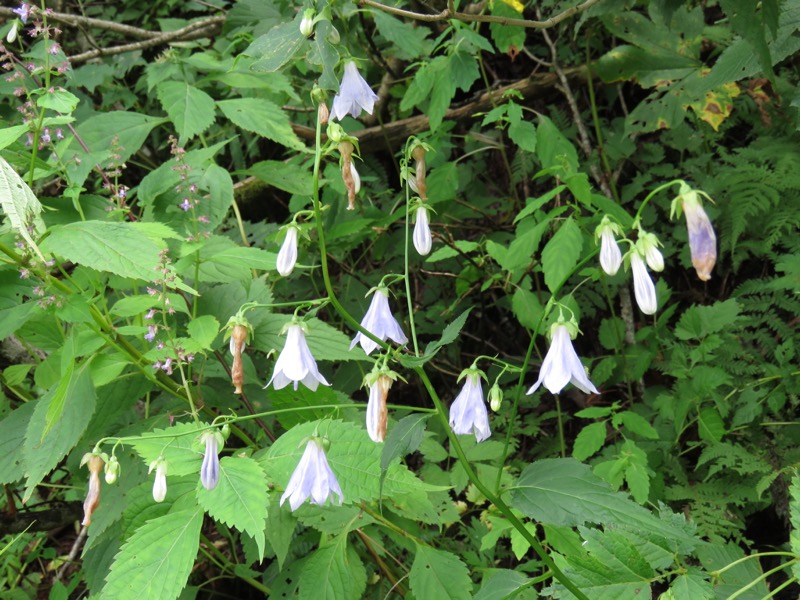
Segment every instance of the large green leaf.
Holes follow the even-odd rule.
[[[293,131],[288,117],[279,106],[266,99],[252,98],[238,98],[227,100],[218,101],[217,105],[231,122],[245,130],[255,133],[289,148],[297,150],[304,150],[305,146]]]
[[[25,467],[23,461],[23,454],[18,450],[23,447],[28,425],[38,402],[29,402],[20,406],[5,417],[0,423],[0,484],[10,484],[22,478],[25,472]]]
[[[417,598],[427,598],[441,600],[468,600],[472,598],[472,585],[467,568],[462,561],[450,552],[439,550],[418,544],[416,553],[410,574],[410,587]]]
[[[206,425],[192,422],[178,424],[166,429],[156,429],[128,442],[130,443],[148,466],[161,456],[167,461],[167,475],[178,476],[192,474],[199,474],[202,461],[202,456],[194,443],[199,434],[199,429]]]
[[[265,521],[267,517],[268,489],[266,477],[260,465],[253,459],[246,457],[225,457],[220,462],[220,475],[218,484],[212,491],[199,486],[197,490],[197,498],[200,505],[213,518],[248,534],[255,540],[259,550],[259,555],[263,558],[265,549]]]
[[[109,272],[119,276],[150,281],[163,276],[156,269],[160,260],[160,253],[166,246],[163,241],[143,231],[133,223],[123,223],[96,221],[83,221],[55,227],[43,245],[47,250],[70,261],[101,271]]]
[[[214,121],[215,104],[213,98],[206,93],[183,81],[164,81],[157,86],[156,91],[159,100],[175,126],[180,139],[179,143],[181,144],[206,130]]]
[[[45,260],[32,237],[30,227],[36,234],[42,234],[46,228],[40,216],[42,209],[41,204],[25,181],[20,177],[4,158],[0,157],[0,206],[7,217],[13,230],[22,237],[39,256],[41,260]]]
[[[573,219],[569,217],[561,225],[558,230],[548,242],[542,251],[542,267],[546,284],[552,293],[556,293],[561,287],[577,264],[580,257],[583,244],[583,236],[580,229]]]
[[[172,511],[168,514],[148,521],[138,529],[124,545],[116,556],[100,598],[111,600],[140,600],[145,599],[172,600],[178,597],[185,586],[198,550],[199,535],[203,521],[203,512],[201,507]]]
[[[298,11],[296,18],[291,22],[278,25],[256,39],[242,54],[257,59],[251,66],[251,70],[271,72],[276,71],[293,57],[307,39],[300,31],[299,26],[304,11]]]
[[[299,580],[299,599],[304,600],[360,600],[366,587],[366,573],[363,565],[356,552],[346,544],[347,536],[343,534],[336,537],[331,545],[321,547],[313,553],[305,563]]]
[[[532,587],[531,580],[523,574],[519,572],[506,569],[499,569],[486,576],[480,589],[475,595],[473,600],[532,600],[538,597],[536,590]]]
[[[609,525],[631,526],[640,530],[657,534],[671,541],[677,547],[686,549],[693,546],[694,540],[685,530],[655,516],[622,493],[613,491],[608,484],[593,474],[589,467],[572,459],[544,459],[529,465],[522,472],[512,495],[512,505],[528,517],[547,524],[567,526],[577,526],[588,522]]]
[[[312,196],[312,179],[309,169],[295,164],[272,160],[265,160],[253,165],[245,172],[272,186],[290,193],[305,196]]]
[[[27,478],[25,494],[22,501],[27,501],[36,487],[42,480],[78,442],[92,417],[96,402],[96,395],[88,365],[84,364],[78,369],[70,370],[66,386],[60,380],[43,396],[38,400],[27,427],[24,446],[22,450]],[[62,404],[58,426],[48,430],[47,418],[52,406]]]

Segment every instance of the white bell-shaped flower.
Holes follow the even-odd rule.
[[[432,238],[429,223],[428,209],[424,204],[420,204],[416,210],[415,215],[415,225],[413,233],[413,242],[416,249],[420,255],[424,256],[430,253],[432,246]]]
[[[291,274],[296,264],[298,253],[298,228],[290,224],[286,229],[286,234],[277,257],[276,267],[279,274],[285,277]]]
[[[384,288],[377,288],[374,292],[370,306],[360,324],[365,329],[383,341],[390,339],[396,343],[402,345],[407,343],[408,339],[402,330],[398,322],[392,314],[388,302],[388,291]],[[351,351],[359,342],[365,353],[369,354],[378,347],[377,343],[358,331],[351,343]]]
[[[577,332],[577,327],[560,320],[551,327],[551,345],[542,363],[538,379],[534,385],[528,390],[527,394],[532,394],[543,384],[553,394],[559,393],[570,382],[585,393],[600,393],[589,379],[583,365],[573,347],[572,342],[571,327]]]
[[[630,254],[630,262],[633,275],[634,289],[634,293],[636,301],[641,311],[648,315],[656,314],[657,308],[657,299],[655,286],[647,270],[644,260],[635,247]]]
[[[337,479],[330,467],[320,440],[313,438],[308,441],[300,461],[292,474],[280,501],[281,507],[288,497],[292,512],[302,505],[306,499],[311,498],[311,503],[323,506],[330,497],[335,502],[334,494],[338,495],[338,504],[343,503],[343,495]]]
[[[474,434],[478,443],[488,438],[491,434],[486,406],[484,399],[479,372],[475,369],[468,369],[461,375],[466,377],[464,385],[450,408],[449,424],[455,434]]]
[[[273,383],[276,390],[281,389],[293,381],[295,391],[299,388],[297,384],[302,383],[311,390],[315,391],[320,383],[324,385],[330,385],[320,373],[306,341],[302,326],[297,323],[290,323],[286,328],[286,341],[283,349],[277,359],[272,377],[266,387]]]
[[[341,121],[348,113],[355,118],[359,117],[362,109],[372,115],[374,105],[378,98],[369,85],[361,76],[354,61],[349,61],[344,68],[344,73],[338,94],[334,98],[332,111],[335,118]]]

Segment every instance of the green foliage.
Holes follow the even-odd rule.
[[[694,599],[797,596],[800,552],[797,316],[800,312],[800,166],[796,56],[800,0],[693,2],[673,0],[520,3],[514,0],[421,9],[413,3],[236,2],[64,5],[3,24],[6,74],[0,83],[0,451],[0,475],[9,505],[0,553],[1,597],[196,598],[469,598]],[[386,315],[367,314],[368,290],[388,286],[391,309],[406,342]],[[350,345],[359,325],[390,340],[368,355]],[[480,369],[480,394],[460,398],[460,372]],[[638,305],[652,291],[644,277],[652,277],[659,311],[645,315]],[[364,393],[365,382],[388,370],[394,385]],[[557,320],[567,321],[571,340],[546,336]],[[585,365],[596,394],[577,388]],[[75,538],[83,499],[89,526]],[[643,276],[632,254],[643,254],[648,266]],[[716,249],[710,280],[702,274]]]

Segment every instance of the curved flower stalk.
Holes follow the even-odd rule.
[[[390,339],[401,346],[407,343],[408,339],[402,330],[398,322],[392,314],[388,302],[388,289],[379,286],[374,291],[371,303],[361,323],[362,327],[383,341]],[[351,351],[359,343],[367,355],[378,347],[378,344],[368,337],[358,332],[352,341],[350,347]]]
[[[527,395],[533,394],[542,384],[553,394],[558,394],[570,382],[585,393],[600,394],[597,389],[587,376],[586,371],[572,345],[572,340],[577,333],[577,325],[560,320],[551,327],[551,344],[542,364],[537,382],[528,390]]]
[[[601,223],[597,228],[595,232],[595,237],[600,239],[601,244],[600,257],[600,263],[604,272],[610,276],[616,275],[622,263],[622,255],[615,237],[619,232],[619,226],[611,221],[607,214]]]
[[[314,437],[309,440],[300,461],[292,474],[280,501],[281,507],[288,497],[292,512],[296,510],[310,497],[312,504],[324,505],[330,497],[336,505],[333,495],[338,495],[338,504],[341,505],[343,501],[343,495],[335,475],[331,469],[319,438]]]
[[[223,435],[218,431],[207,431],[201,434],[200,440],[205,445],[204,457],[200,473],[200,479],[203,487],[208,490],[212,490],[218,485],[220,468],[219,453],[224,443]]]
[[[682,183],[679,195],[673,203],[672,208],[672,214],[678,211],[678,202],[685,215],[687,224],[688,234],[692,263],[700,280],[705,281],[709,280],[717,259],[716,238],[714,229],[703,207],[699,197],[702,192],[691,189],[687,184]]]
[[[88,463],[89,475],[90,473],[88,491],[83,505],[84,513],[84,518],[82,522],[82,526],[89,526],[91,523],[91,517],[93,513],[99,505],[100,501],[100,471],[103,469],[104,461],[100,454],[88,453],[81,459],[81,466]]]
[[[149,467],[148,474],[154,470],[156,471],[154,481],[153,490],[152,492],[154,501],[159,503],[164,501],[167,493],[167,482],[166,478],[167,472],[167,463],[161,456],[160,458],[152,462]]]
[[[413,241],[415,248],[420,255],[424,256],[430,253],[432,246],[432,238],[429,223],[428,207],[424,204],[419,204],[415,211],[415,225],[413,233]]]
[[[265,387],[273,383],[276,390],[281,389],[293,381],[294,390],[298,390],[298,384],[302,383],[311,390],[315,391],[320,383],[324,385],[330,385],[320,373],[306,341],[302,325],[296,322],[287,324],[285,330],[287,338],[283,349],[277,359],[272,377]]]
[[[286,227],[286,234],[278,254],[276,264],[276,268],[279,274],[285,277],[291,274],[296,264],[298,253],[298,229],[293,223]]]
[[[362,109],[371,115],[375,103],[379,98],[360,74],[354,61],[350,61],[345,64],[344,73],[338,94],[334,98],[332,111],[335,118],[340,121],[348,114],[355,118],[359,117]]]
[[[638,250],[635,247],[630,254],[630,263],[633,274],[634,292],[636,301],[641,311],[648,315],[656,314],[657,309],[657,299],[655,286],[650,276],[647,271],[644,260]]]
[[[664,267],[664,261],[663,256],[658,248],[661,244],[655,234],[640,231],[637,245],[647,264],[652,270],[658,272],[663,271]]]
[[[449,423],[454,433],[461,435],[473,433],[478,443],[488,438],[491,434],[486,406],[480,381],[482,373],[473,367],[463,371],[458,379],[465,378],[464,386],[450,407]]]

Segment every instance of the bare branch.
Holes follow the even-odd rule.
[[[76,27],[81,26],[117,32],[126,36],[147,39],[157,37],[162,33],[131,26],[116,22],[70,14],[57,12],[50,12],[45,16],[50,20]],[[11,18],[17,17],[12,8],[0,7],[0,16]]]
[[[537,29],[544,29],[552,27],[569,18],[586,10],[601,0],[586,0],[581,4],[568,9],[549,19],[538,21],[522,19],[515,19],[490,15],[476,15],[455,11],[448,7],[439,13],[435,14],[424,14],[388,6],[372,0],[358,0],[359,4],[377,9],[398,16],[414,20],[429,22],[436,22],[448,20],[456,20],[464,22],[478,22],[495,23],[512,26]]]

